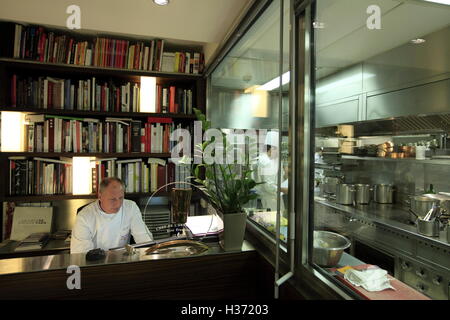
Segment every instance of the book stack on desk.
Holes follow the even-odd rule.
[[[23,240],[20,243],[15,249],[15,251],[39,250],[43,248],[47,242],[49,237],[49,233],[33,233]]]

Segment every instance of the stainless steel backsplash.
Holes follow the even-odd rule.
[[[342,168],[342,172],[345,176],[345,183],[390,184],[396,185],[396,203],[401,204],[410,195],[422,193],[429,188],[432,183],[436,192],[450,192],[450,165],[440,165],[416,162],[417,161],[385,161],[355,160],[344,160]]]

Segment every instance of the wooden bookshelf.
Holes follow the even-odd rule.
[[[190,126],[196,118],[194,114],[175,113],[121,112],[58,109],[54,108],[46,109],[22,103],[20,107],[13,107],[11,79],[13,75],[32,78],[41,77],[52,77],[72,80],[72,84],[79,80],[85,81],[94,76],[100,82],[105,83],[109,80],[118,86],[122,82],[127,81],[139,84],[141,76],[156,77],[156,84],[162,86],[174,86],[181,89],[192,90],[192,106],[204,111],[206,102],[206,82],[202,74],[173,72],[163,72],[159,71],[97,66],[47,62],[17,58],[11,56],[0,56],[0,111],[6,111],[21,112],[27,114],[40,114],[65,117],[96,118],[102,122],[106,118],[128,118],[141,121],[143,126],[149,117],[162,118],[171,118],[174,123]],[[8,195],[9,169],[9,157],[24,158],[31,161],[33,157],[48,158],[96,157],[100,159],[115,158],[122,160],[138,158],[160,158],[166,160],[171,157],[171,153],[125,152],[114,152],[110,153],[98,152],[93,153],[83,152],[0,152],[0,164],[2,168],[0,172],[4,177],[4,181],[0,186],[0,197],[3,201],[22,202],[33,202],[81,199],[95,199],[97,195],[74,195],[70,194],[40,195]],[[44,27],[48,31],[54,31],[56,35],[60,33],[79,40],[83,39],[91,42],[97,35],[85,35],[81,33]],[[127,198],[149,197],[151,193],[134,193],[126,194]],[[109,35],[107,38],[120,40],[138,41],[124,38],[120,36]],[[0,37],[13,42],[1,44],[14,47],[14,37]],[[157,196],[169,196],[168,192],[159,191]],[[3,48],[8,50],[0,50],[0,54],[8,54],[9,48]],[[194,51],[187,47],[187,51]],[[14,91],[18,95],[19,91]]]
[[[2,201],[15,202],[45,202],[65,200],[84,199],[97,199],[97,194],[83,195],[79,195],[65,194],[63,195],[36,195],[14,196],[6,196],[2,198]],[[147,197],[151,196],[152,192],[147,193],[126,193],[124,198],[131,198],[129,199],[136,198]],[[171,194],[166,191],[159,191],[155,196],[168,196]]]
[[[83,153],[63,152],[59,153],[51,152],[53,153],[47,152],[1,152],[0,155],[3,157],[43,157],[47,158],[62,157],[86,157],[109,158],[171,158],[171,153],[144,153],[140,152],[122,153]]]
[[[71,64],[42,62],[37,61],[0,57],[0,65],[6,65],[13,68],[32,70],[66,72],[64,73],[89,75],[118,77],[129,76],[139,76],[158,77],[160,82],[165,78],[172,80],[178,80],[188,82],[195,80],[199,80],[203,78],[203,74],[196,74],[172,72],[147,71],[141,70],[106,67],[73,65]]]
[[[140,119],[144,119],[150,117],[158,117],[171,118],[175,120],[182,120],[191,121],[196,119],[195,115],[190,114],[170,113],[155,113],[133,112],[110,112],[106,113],[101,111],[92,111],[74,110],[52,109],[28,108],[20,107],[0,106],[0,111],[22,112],[28,114],[41,114],[61,116],[90,117],[122,117]]]
[[[81,195],[65,194],[63,195],[35,195],[13,196],[5,196],[0,198],[1,201],[6,202],[46,202],[66,200],[92,199],[97,199],[97,194]],[[126,193],[125,198],[129,199],[133,199],[149,197],[154,193],[152,192],[148,192],[144,193]],[[170,191],[165,191],[161,190],[154,195],[154,197],[166,197],[170,196]],[[200,191],[193,190],[192,198],[196,199],[202,196]]]

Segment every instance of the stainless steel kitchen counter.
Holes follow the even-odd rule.
[[[316,202],[340,211],[345,212],[356,218],[363,219],[407,234],[420,239],[420,240],[430,242],[438,246],[444,247],[449,250],[450,246],[450,243],[447,242],[447,237],[446,230],[440,232],[440,237],[430,237],[418,233],[415,225],[408,224],[410,213],[407,211],[394,204],[380,204],[372,203],[368,205],[348,206],[338,204],[332,201],[327,200],[324,198],[316,196],[315,199]]]
[[[226,252],[221,249],[218,243],[205,243],[210,249],[204,253],[199,255],[173,258],[162,258],[157,255],[146,255],[147,248],[137,248],[136,253],[132,255],[128,255],[124,249],[111,251],[107,251],[104,259],[96,261],[86,261],[84,253],[74,254],[66,254],[8,259],[0,260],[0,275],[20,273],[36,272],[50,270],[67,269],[68,266],[75,265],[81,267],[86,267],[113,264],[136,263],[143,261],[167,259],[179,259],[196,257],[208,255],[234,253],[232,252]],[[244,241],[241,251],[252,251],[256,249],[248,242]]]

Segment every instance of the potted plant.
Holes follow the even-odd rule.
[[[223,161],[224,163],[209,162],[203,157],[206,149],[210,144],[217,142],[213,137],[211,139],[195,146],[196,155],[202,155],[202,163],[197,165],[194,169],[194,180],[202,191],[207,195],[210,203],[222,219],[224,224],[223,232],[219,236],[220,240],[220,244],[225,251],[240,250],[244,239],[246,220],[246,214],[243,208],[250,200],[255,200],[258,196],[252,189],[257,185],[264,182],[256,183],[252,177],[252,172],[249,157],[245,156],[245,160],[239,162],[235,159],[229,163]],[[227,141],[226,135],[220,130],[222,137],[221,147],[217,148],[213,151],[212,156],[217,152],[223,151],[224,155],[232,147]],[[211,122],[206,120],[206,117],[199,109],[193,108],[198,120],[202,121],[202,126],[205,131],[211,128]]]

